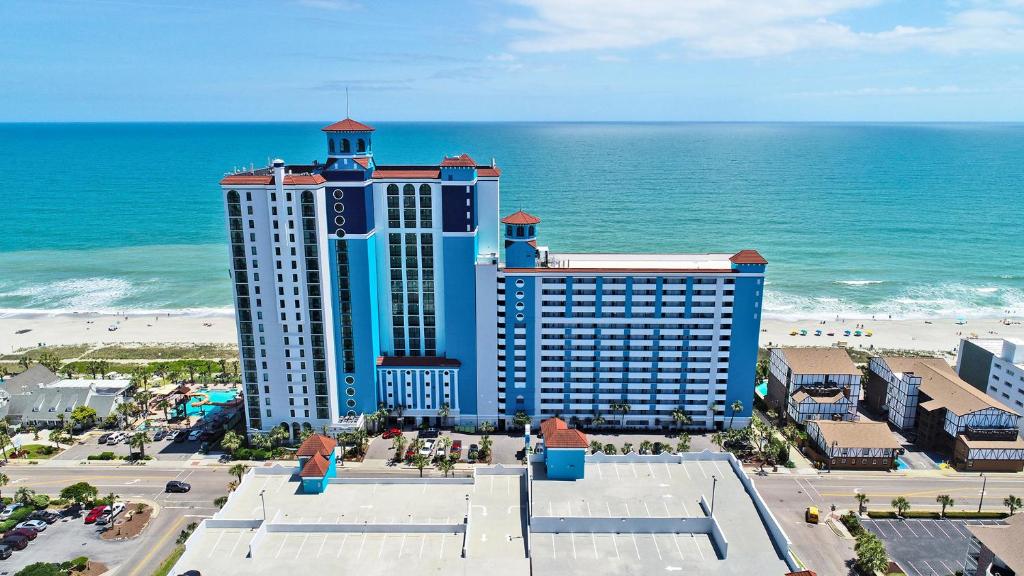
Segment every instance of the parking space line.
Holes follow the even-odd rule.
[[[957,522],[953,521],[948,521],[949,525],[962,537],[966,537],[966,536],[959,526],[958,527]]]
[[[345,549],[345,544],[349,535],[348,533],[344,534],[344,535],[342,543],[339,545],[338,550],[336,556],[336,558],[340,557],[340,556]]]
[[[619,468],[617,464],[613,464],[614,468],[616,473],[617,479],[621,481],[621,476],[619,472]]]
[[[635,534],[631,534],[632,540],[634,544],[635,551],[637,556],[637,560],[640,560],[640,555],[638,546]]]
[[[596,543],[596,538],[594,534],[590,534],[592,542],[595,555],[595,559],[600,559],[600,557],[598,553],[598,549]]]
[[[918,568],[914,566],[912,562],[908,561],[906,563],[909,569],[913,572],[920,576],[923,576],[923,574]]]
[[[911,525],[909,520],[905,520],[904,519],[903,524],[911,533],[915,538],[919,536],[918,535],[913,529]]]
[[[696,539],[695,535],[691,534],[691,538],[692,538],[699,555],[700,555],[702,562],[705,558],[704,555],[700,547],[699,543]]]
[[[672,480],[673,478],[671,471],[671,469],[666,461],[665,463],[663,463],[668,476],[669,480]]]
[[[663,557],[660,550],[660,546],[658,544],[656,535],[652,533],[650,536],[653,541],[655,545],[659,560],[663,560]]]
[[[616,560],[621,559],[617,544],[617,540],[616,535],[612,534],[611,537],[613,542],[613,546],[615,550],[616,554]]]
[[[932,573],[933,574],[937,574],[937,571],[932,568],[930,564],[926,561],[928,560],[922,560],[922,561],[925,565]]]
[[[929,537],[934,537],[934,536],[928,528],[926,522],[922,520],[918,520],[919,524],[919,528],[920,527],[927,533],[928,533]]]
[[[289,535],[286,534],[282,539],[281,544],[275,556],[275,558],[279,558],[280,555],[287,541]]]
[[[957,569],[950,568],[948,564],[947,564],[942,560],[938,561],[942,564],[946,571],[950,574],[954,574],[957,570]]]
[[[357,555],[357,560],[361,558],[367,535],[364,531],[363,536],[364,537],[362,537]]]
[[[381,543],[378,554],[378,559],[382,558],[382,554],[384,549],[387,537],[387,536],[386,532],[382,537],[381,539]]]
[[[554,533],[551,533],[552,556],[553,559],[557,559],[557,548],[555,542],[555,537]]]
[[[301,543],[297,551],[295,558],[298,559],[301,555],[302,550],[310,535],[306,534]]]
[[[634,463],[630,463],[630,467],[634,475],[635,480],[638,476]]]
[[[707,475],[702,466],[700,460],[696,461],[697,465],[701,472],[703,477],[707,480]]]
[[[646,510],[647,517],[651,517],[651,515],[649,507],[646,500],[643,501],[643,502],[645,510]]]
[[[684,461],[683,465],[683,469],[687,476],[688,481],[689,480],[693,480],[688,470],[688,467]],[[667,462],[665,466],[668,466]]]
[[[681,560],[685,560],[685,556],[682,552],[678,542],[678,535],[676,534],[672,534],[671,536]]]
[[[942,528],[942,524],[946,521],[942,520],[941,520],[932,525],[936,528],[947,538],[950,538],[950,535]]]
[[[219,535],[215,544],[210,550],[208,557],[212,557],[225,533],[223,530]]]
[[[444,545],[445,545],[447,539],[443,534],[441,537],[441,545],[439,548],[439,558],[443,558]]]
[[[400,546],[399,558],[402,554],[404,552],[404,548],[407,538],[407,534],[403,534],[402,539]]]

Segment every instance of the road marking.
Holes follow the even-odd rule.
[[[336,556],[336,558],[340,557],[340,556],[345,549],[345,544],[349,535],[348,533],[345,533],[343,539],[342,543],[339,545],[338,550]]]
[[[295,557],[297,559],[301,556],[301,552],[304,546],[308,540],[310,534],[306,534],[300,545]]]
[[[659,560],[663,560],[663,557],[660,550],[660,546],[658,544],[656,535],[652,534],[651,533],[651,537],[655,545]]]
[[[692,538],[702,561],[705,559],[704,555],[696,538],[695,535],[691,534],[691,538]]]
[[[596,538],[594,534],[590,534],[592,542],[595,555],[595,559],[599,559],[600,557],[598,553],[598,549],[596,543]]]
[[[134,569],[130,572],[128,576],[137,576],[142,568],[146,565],[152,556],[157,553],[168,540],[172,537],[176,537],[181,526],[185,522],[185,518],[181,517],[170,526],[166,530],[164,534],[143,558],[140,562],[136,563]]]
[[[915,532],[910,524],[910,520],[905,520],[904,519],[903,524],[911,533],[915,538],[920,536]]]
[[[635,551],[637,556],[637,560],[640,560],[640,555],[638,546],[635,534],[631,534],[632,540],[634,544]]]
[[[685,556],[682,552],[678,542],[678,535],[676,534],[672,534],[672,538],[678,553],[679,553],[680,557],[681,560],[685,560]]]
[[[573,560],[577,559],[577,555],[574,538],[574,533],[570,533],[570,539],[572,547],[573,553]]]
[[[799,491],[805,494],[809,500],[813,503],[814,501],[813,497],[809,494],[807,490],[801,485],[799,479],[795,478],[794,477],[794,481],[800,490]]]
[[[425,543],[427,539],[427,534],[426,536],[425,534],[421,536],[421,545],[419,551],[419,558],[422,558],[423,552],[424,546],[425,548]]]
[[[651,517],[651,513],[650,512],[649,507],[646,500],[644,500],[643,503],[646,511],[647,517]]]
[[[367,535],[364,531],[363,535],[359,548],[357,555],[357,560],[361,558],[361,556],[366,539]]]
[[[697,465],[701,472],[703,477],[707,480],[707,475],[702,466],[700,460],[696,461]]]
[[[669,464],[665,461],[664,465],[668,476],[671,481],[673,478]]]
[[[611,537],[616,554],[616,560],[621,559],[618,548],[617,544],[617,540],[616,536],[612,533]]]
[[[947,565],[943,560],[938,561],[940,562],[948,573],[951,574],[955,573],[958,570],[949,567],[948,563]]]
[[[275,558],[279,558],[280,555],[285,545],[289,535],[287,533],[282,539],[281,544],[276,554],[275,553]]]
[[[378,555],[378,559],[382,558],[382,556],[383,550],[385,546],[387,536],[386,532],[381,539],[381,545],[379,549]]]
[[[928,560],[922,560],[922,561],[925,565],[934,575],[936,572],[927,561]]]
[[[926,522],[922,520],[918,520],[919,524],[920,527],[924,529],[927,534],[931,537],[935,537],[934,536],[928,528]]]
[[[553,559],[557,559],[557,549],[553,532],[551,535],[552,555]]]
[[[950,538],[950,535],[942,528],[942,524],[946,522],[946,520],[941,520],[932,525],[936,528],[947,538]]]
[[[213,546],[208,554],[208,557],[212,557],[216,549],[219,545],[225,533],[225,531],[221,531],[216,541],[214,546]]]
[[[327,540],[327,535],[325,534],[322,541],[316,557],[319,558],[322,553],[325,544]]]
[[[439,548],[439,558],[443,558],[444,545],[445,545],[447,539],[442,535],[441,538],[441,545]]]
[[[688,465],[684,462],[682,465],[683,469],[687,476],[688,480],[692,480],[692,478],[688,470]]]

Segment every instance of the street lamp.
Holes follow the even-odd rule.
[[[265,494],[265,489],[260,491],[259,495],[261,499],[262,506],[263,512],[263,521],[266,522],[266,510],[264,494]]]
[[[838,442],[837,440],[834,440],[831,445],[831,449],[828,456],[828,470],[830,474],[832,470],[832,462]]]
[[[715,499],[716,488],[717,482],[717,475],[712,475],[713,483],[712,496],[711,503],[711,507],[710,514],[713,518]]]
[[[983,479],[983,486],[981,491],[979,500],[978,513],[980,514],[982,510],[982,505],[985,494],[987,482],[987,478],[984,473],[980,473],[980,475]]]

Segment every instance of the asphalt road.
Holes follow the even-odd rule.
[[[891,510],[890,501],[900,495],[908,499],[912,510],[939,510],[940,506],[934,501],[939,494],[948,494],[954,498],[956,504],[948,510],[977,510],[983,480],[977,476],[906,477],[894,474],[878,473],[837,473],[815,475],[784,474],[761,477],[753,475],[755,485],[793,543],[794,552],[810,569],[822,574],[850,574],[848,561],[854,557],[852,542],[838,538],[825,523],[814,526],[804,523],[804,511],[809,506],[816,506],[826,515],[833,504],[840,510],[857,508],[856,493],[866,493],[869,498],[868,508]],[[987,482],[984,503],[984,510],[1006,511],[1001,502],[1009,494],[1024,495],[1024,476],[990,475]]]
[[[227,472],[227,466],[187,467],[183,466],[179,469],[162,469],[128,465],[113,467],[82,464],[76,467],[49,467],[44,464],[9,466],[2,470],[10,479],[10,484],[4,488],[4,493],[10,493],[25,485],[38,493],[56,496],[63,487],[81,481],[88,482],[97,487],[102,496],[112,492],[126,500],[141,498],[158,503],[161,508],[159,514],[139,538],[124,542],[125,552],[120,576],[149,576],[173,549],[178,534],[189,522],[197,522],[217,512],[212,500],[227,493],[227,485],[233,478]],[[191,484],[193,490],[184,494],[166,494],[163,489],[167,481],[173,479],[185,480]],[[69,558],[46,558],[57,563]]]

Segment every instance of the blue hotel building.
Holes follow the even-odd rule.
[[[328,159],[305,165],[287,165],[279,159],[264,169],[229,174],[221,180],[226,209],[247,418],[251,432],[285,424],[296,436],[303,429],[343,429],[359,424],[360,416],[385,408],[410,422],[435,421],[446,411],[450,423],[507,425],[519,411],[538,419],[559,416],[574,424],[587,423],[597,415],[635,427],[669,427],[675,409],[684,409],[699,429],[746,425],[750,415],[766,260],[753,250],[716,254],[564,254],[539,245],[541,219],[521,211],[501,219],[499,212],[499,168],[478,164],[467,155],[443,158],[436,166],[377,165],[372,152],[373,128],[348,118],[324,128]],[[612,405],[629,404],[629,413],[614,415]],[[734,400],[743,401],[743,411],[731,413]]]

